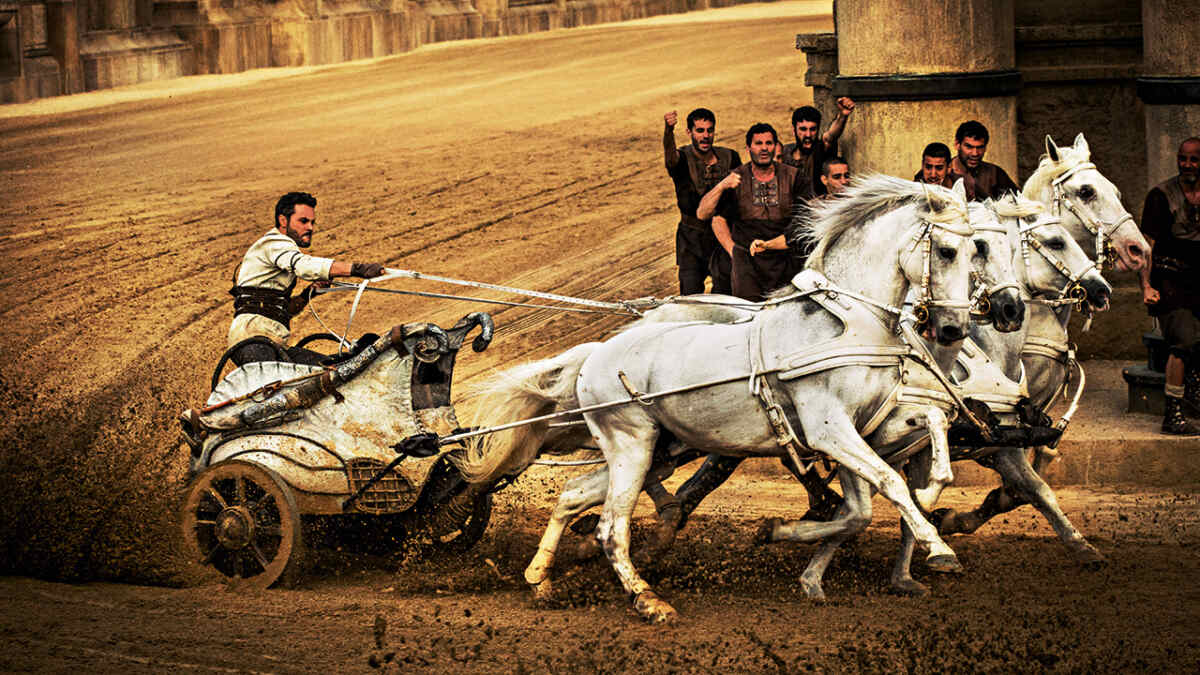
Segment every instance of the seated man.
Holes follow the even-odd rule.
[[[938,185],[949,188],[954,186],[949,174],[949,165],[951,161],[951,154],[949,148],[943,143],[935,142],[927,145],[922,153],[921,168],[912,179],[916,182]]]
[[[279,199],[275,208],[275,226],[250,247],[235,273],[235,285],[229,292],[234,298],[235,315],[228,332],[227,345],[232,348],[250,338],[261,336],[276,346],[259,342],[242,345],[230,357],[239,366],[250,362],[279,360],[278,350],[283,350],[293,362],[318,366],[324,355],[302,348],[286,346],[290,336],[290,319],[304,309],[318,285],[335,277],[373,278],[383,274],[383,265],[376,263],[348,263],[304,254],[299,250],[310,246],[315,225],[316,198],[304,192],[289,192]],[[298,277],[315,282],[299,295],[290,296]]]

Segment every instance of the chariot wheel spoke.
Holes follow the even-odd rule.
[[[240,477],[236,479],[236,483],[237,505],[245,505],[247,500],[246,484],[248,480],[244,477]]]
[[[257,542],[252,542],[252,549],[256,560],[260,564],[264,571],[268,568],[270,562],[260,548]]]
[[[216,555],[222,548],[220,544],[215,544],[201,560],[201,564],[207,565],[212,563]]]
[[[224,499],[214,487],[210,485],[205,489],[205,493],[213,498],[218,504],[221,509],[227,508],[228,505]]]

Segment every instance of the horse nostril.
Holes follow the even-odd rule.
[[[1005,303],[1002,308],[1002,313],[1005,320],[1010,322],[1016,320],[1019,315],[1018,309],[1014,303]]]
[[[949,324],[942,326],[939,332],[940,336],[949,341],[956,341],[962,338],[964,335],[962,331],[957,325]]]

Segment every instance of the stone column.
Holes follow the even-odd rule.
[[[79,49],[79,27],[77,3],[73,0],[47,0],[46,5],[47,46],[59,64],[61,76],[61,95],[83,92],[83,75]]]
[[[833,83],[834,96],[850,95],[857,104],[840,146],[857,173],[876,171],[910,179],[919,168],[921,150],[930,142],[940,141],[953,148],[954,132],[960,123],[974,118],[988,127],[990,139],[985,160],[999,165],[1017,181],[1016,126],[1016,95],[1020,87],[1020,75],[1014,68],[1013,0],[963,0],[949,4],[938,0],[839,0],[834,4],[837,33],[838,76]]]
[[[1189,0],[1142,0],[1144,58],[1141,76],[1138,80],[1138,95],[1145,104],[1147,177],[1148,188],[1177,173],[1176,157],[1179,144],[1189,136],[1200,136],[1200,52],[1197,48],[1197,37],[1200,33],[1200,4]]]

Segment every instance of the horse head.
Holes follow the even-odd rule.
[[[1060,301],[1086,302],[1093,310],[1101,311],[1107,309],[1112,290],[1097,268],[1058,218],[1048,213],[1041,203],[1010,194],[991,205],[999,218],[1015,228],[1020,245],[1017,250],[1021,256],[1018,266],[1022,283],[1031,297]]]
[[[1046,152],[1035,171],[1026,182],[1022,192],[1024,197],[1043,203],[1053,215],[1061,219],[1063,225],[1085,251],[1094,252],[1093,256],[1102,267],[1108,258],[1110,248],[1116,252],[1118,268],[1139,271],[1149,264],[1149,245],[1129,213],[1121,203],[1120,192],[1090,161],[1090,150],[1082,132],[1076,138],[1073,146],[1059,147],[1048,134],[1045,140]]]
[[[916,291],[915,311],[919,329],[925,338],[946,346],[966,338],[970,325],[970,288],[975,248],[964,187],[961,181],[952,189],[920,184],[924,199],[915,208],[916,222],[909,226],[909,235],[899,255],[900,267],[906,279]]]
[[[973,296],[978,299],[976,310],[981,313],[985,322],[990,322],[999,332],[1013,332],[1020,328],[1024,320],[1025,306],[1021,296],[1021,280],[1018,276],[1019,259],[1015,257],[1018,247],[1015,225],[1001,223],[993,209],[991,199],[984,202],[972,202],[968,204],[971,225],[974,231],[972,238],[974,245],[971,260],[975,286]]]

